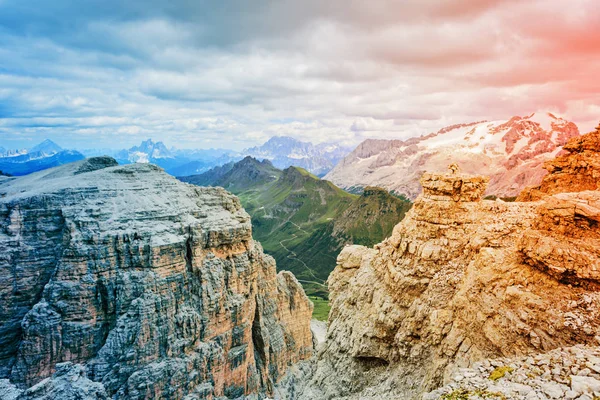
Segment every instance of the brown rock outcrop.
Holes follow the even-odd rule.
[[[531,229],[524,232],[518,243],[518,249],[524,256],[525,262],[554,276],[563,283],[586,286],[591,290],[600,290],[600,230],[598,226],[600,222],[600,193],[595,191],[585,191],[577,193],[565,193],[547,197],[537,210],[538,217],[533,221]]]
[[[563,148],[567,153],[544,163],[544,168],[550,172],[545,176],[539,186],[525,188],[518,197],[516,201],[536,201],[549,194],[572,192],[579,192],[587,190],[598,190],[600,186],[600,124],[594,131],[582,136],[571,138]]]
[[[260,245],[252,240],[250,219],[237,198],[220,188],[199,188],[179,182],[151,164],[118,165],[110,158],[95,158],[0,183],[0,380],[4,388],[13,384],[14,394],[24,389],[23,398],[36,398],[35,393],[61,393],[66,376],[81,376],[93,384],[69,385],[74,398],[85,398],[85,389],[117,399],[194,399],[233,398],[254,393],[262,397],[273,393],[273,386],[291,364],[312,355],[311,304],[293,275],[283,272],[277,275],[273,259],[263,253]],[[36,390],[24,390],[33,385]]]
[[[346,247],[339,256],[337,266],[329,279],[331,306],[327,343],[310,373],[310,383],[299,390],[302,399],[338,398],[359,399],[397,398],[402,399],[419,399],[421,395],[447,382],[461,368],[487,358],[512,357],[578,344],[597,344],[600,321],[600,293],[598,289],[598,207],[600,192],[587,192],[547,197],[543,201],[523,203],[481,200],[488,179],[449,173],[442,175],[425,174],[422,179],[423,192],[403,221],[397,225],[392,236],[372,249],[359,246]]]

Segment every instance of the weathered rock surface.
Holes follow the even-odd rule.
[[[8,380],[4,380],[0,381],[0,398],[8,400],[52,400],[56,399],[65,400],[78,400],[83,399],[88,400],[104,400],[109,398],[102,384],[100,383],[91,381],[87,376],[85,368],[81,365],[74,365],[68,362],[56,365],[56,371],[51,378],[46,378],[27,390],[20,390]]]
[[[219,188],[200,188],[181,183],[151,164],[118,165],[110,158],[94,158],[0,183],[0,391],[18,393],[19,399],[64,397],[60,393],[71,393],[64,398],[90,398],[141,399],[191,399],[236,398],[243,395],[271,396],[274,385],[293,362],[310,357],[312,348],[310,321],[312,306],[294,276],[284,272],[277,275],[273,259],[263,254],[260,245],[252,240],[250,219],[236,197]],[[78,385],[68,377],[77,377]]]
[[[421,193],[420,179],[425,172],[443,173],[450,162],[457,162],[465,173],[489,176],[490,182],[487,188],[487,194],[508,197],[517,196],[524,187],[539,184],[546,172],[542,167],[544,161],[554,158],[561,148],[570,138],[579,136],[579,130],[575,124],[549,113],[537,113],[523,117],[516,116],[502,121],[485,121],[449,126],[437,132],[406,140],[366,140],[340,162],[324,177],[340,187],[347,188],[377,186],[406,195],[413,200]]]
[[[563,399],[592,400],[600,397],[600,349],[596,347],[573,346],[573,347],[553,350],[547,353],[511,359],[493,359],[475,363],[471,368],[461,368],[448,385],[423,396],[423,400],[455,399],[474,400],[484,399],[509,400],[536,400]]]
[[[355,399],[420,399],[422,395],[448,382],[463,368],[473,368],[477,362],[490,358],[523,356],[579,344],[597,345],[600,322],[600,293],[597,289],[597,240],[600,230],[594,219],[600,191],[551,196],[539,202],[513,203],[480,199],[488,182],[486,178],[466,176],[456,172],[441,175],[425,174],[421,180],[423,192],[403,221],[397,225],[392,236],[372,249],[360,246],[346,247],[339,256],[337,266],[329,279],[331,308],[326,344],[313,363],[298,365],[294,374],[282,383],[282,397],[304,399],[340,398]],[[589,218],[580,218],[576,211],[582,202]],[[570,208],[562,207],[564,201],[570,202]]]
[[[600,186],[600,124],[594,131],[582,136],[572,138],[563,148],[566,154],[544,163],[544,167],[549,173],[544,178],[539,186],[526,188],[518,197],[517,201],[533,201],[538,200],[546,195],[569,192],[579,192],[589,190],[598,190]]]

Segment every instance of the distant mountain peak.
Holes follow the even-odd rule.
[[[221,167],[216,167],[202,174],[181,178],[180,179],[186,182],[202,185],[216,186],[220,186],[235,193],[257,185],[268,183],[278,179],[282,172],[277,169],[267,160],[260,161],[250,156],[248,156],[243,159],[233,164],[227,164]]]
[[[321,179],[319,178],[305,169],[301,167],[294,166],[290,166],[283,171],[284,172],[284,176],[287,175],[297,176],[308,177],[317,180]]]
[[[160,141],[156,142],[151,139],[145,139],[139,146],[135,146],[129,149],[127,158],[130,162],[141,163],[151,163],[158,159],[172,158],[174,157],[170,150],[166,147],[164,143]]]
[[[340,160],[349,153],[352,149],[343,147],[334,143],[330,143],[315,145],[309,142],[304,142],[289,136],[273,136],[262,145],[243,150],[243,154],[252,156],[258,159],[270,159],[275,167],[283,169],[292,165],[301,167],[316,175],[323,175],[332,168]]]
[[[63,150],[64,149],[50,139],[45,139],[44,141],[33,147],[28,150],[29,153],[36,153],[38,152],[48,154],[52,154],[57,153]]]
[[[246,156],[241,160],[234,164],[234,168],[246,168],[251,167],[262,168],[266,167],[267,168],[274,168],[274,167],[271,161],[267,159],[260,160],[254,157],[250,156]]]
[[[46,140],[42,141],[40,145],[56,145],[57,147],[57,144],[51,140],[49,139],[44,139]]]
[[[264,145],[273,144],[279,144],[283,145],[292,143],[297,144],[309,144],[309,143],[301,141],[292,137],[288,136],[274,136],[269,139]]]
[[[553,130],[555,126],[561,127],[570,122],[550,112],[536,112],[520,119],[524,120],[528,120],[539,125],[543,129],[548,131]]]
[[[259,162],[259,160],[253,156],[247,155],[241,160],[236,164],[247,164],[254,163],[258,164]]]

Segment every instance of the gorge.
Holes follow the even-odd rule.
[[[251,221],[238,199],[221,188],[202,188],[180,182],[149,163],[119,166],[112,158],[93,158],[19,178],[4,177],[0,182],[0,340],[0,397],[13,400],[64,398],[103,399],[348,399],[465,400],[488,399],[567,399],[592,400],[600,395],[600,191],[596,190],[600,163],[600,126],[596,131],[570,139],[558,157],[543,164],[549,172],[538,185],[524,189],[515,202],[484,199],[490,178],[465,174],[454,164],[447,173],[425,173],[421,178],[422,192],[390,237],[372,247],[349,245],[342,250],[328,282],[331,306],[325,340],[318,345],[310,329],[312,305],[295,277],[287,271],[276,274],[275,263],[252,238]]]

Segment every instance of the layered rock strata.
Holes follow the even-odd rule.
[[[564,154],[552,160],[545,162],[543,167],[550,173],[543,178],[539,186],[526,188],[518,197],[517,201],[537,201],[546,195],[569,192],[579,192],[589,190],[597,191],[600,187],[600,124],[594,131],[588,134],[570,139],[563,147]]]
[[[27,399],[51,392],[71,375],[91,383],[64,389],[76,398],[91,393],[90,398],[139,399],[206,399],[272,395],[274,385],[291,364],[311,356],[312,342],[310,323],[312,306],[293,275],[283,272],[277,275],[273,259],[263,253],[260,245],[252,240],[250,219],[237,198],[220,188],[199,188],[179,182],[151,164],[117,165],[111,158],[95,158],[0,183],[0,379],[2,389]]]
[[[448,173],[443,175],[425,174],[421,180],[423,191],[404,220],[396,226],[392,236],[372,249],[360,246],[346,247],[339,256],[337,266],[329,279],[331,306],[327,342],[314,363],[298,369],[297,375],[309,376],[309,385],[301,385],[297,379],[286,380],[289,398],[316,399],[326,398],[375,399],[386,398],[415,399],[449,381],[462,368],[472,367],[477,362],[488,358],[513,357],[579,344],[597,345],[600,322],[600,303],[597,236],[600,232],[595,220],[595,205],[600,199],[600,192],[586,192],[567,195],[570,201],[586,201],[588,218],[580,218],[574,206],[567,211],[556,204],[566,201],[563,195],[552,196],[539,202],[513,203],[480,199],[487,186],[487,178]]]

